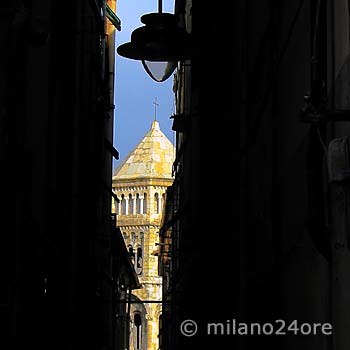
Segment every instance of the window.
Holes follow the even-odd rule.
[[[120,203],[115,199],[114,200],[115,213],[118,215],[120,214],[119,210],[120,212],[119,208],[120,209],[119,207]]]
[[[129,214],[133,214],[133,199],[131,194],[129,194],[128,199],[128,212]]]
[[[159,194],[157,193],[155,193],[154,198],[154,212],[157,214],[159,214],[160,210],[160,201]]]
[[[126,214],[126,209],[127,211],[126,204],[126,200],[124,194],[122,194],[121,197],[121,214],[124,215]]]
[[[136,197],[136,214],[141,214],[141,201],[140,196],[137,192]]]
[[[128,245],[128,250],[130,259],[132,263],[132,265],[135,265],[135,255],[134,250],[132,246],[133,245]]]
[[[132,245],[130,243],[127,247],[130,259],[134,268],[136,273],[139,275],[141,275],[143,270],[143,252],[142,247],[139,246],[135,251]]]
[[[148,194],[144,193],[143,204],[143,214],[147,214],[147,195]]]
[[[141,349],[142,337],[142,328],[141,330],[142,321],[140,313],[135,313],[134,316],[134,324],[136,328],[135,343],[135,347],[137,350]]]
[[[142,248],[140,247],[138,247],[136,253],[136,264],[135,269],[137,274],[140,275],[142,274],[143,264]]]
[[[165,203],[165,193],[164,194],[163,192],[162,197],[161,209],[162,211]]]

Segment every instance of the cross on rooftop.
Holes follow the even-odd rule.
[[[154,120],[157,121],[157,108],[159,105],[159,103],[157,103],[157,99],[156,96],[154,102],[153,100],[154,108],[154,114],[155,112],[154,116]]]

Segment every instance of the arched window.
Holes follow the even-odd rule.
[[[165,204],[165,200],[166,196],[164,192],[162,195],[162,196],[161,210],[163,210],[164,204]]]
[[[135,349],[137,350],[141,349],[142,339],[142,319],[140,313],[135,313],[134,316],[134,324],[136,328],[135,341]]]
[[[147,195],[148,194],[144,193],[143,202],[143,214],[147,214]]]
[[[124,194],[122,194],[121,197],[121,214],[124,215],[126,214],[126,200]]]
[[[129,257],[131,261],[133,266],[135,265],[135,255],[134,250],[132,246],[133,245],[128,245],[128,247]]]
[[[119,212],[119,202],[115,199],[113,199],[114,209],[116,215],[117,215],[121,214]]]
[[[160,201],[159,194],[157,193],[155,193],[154,198],[154,212],[157,214],[161,213],[160,212]]]
[[[140,275],[142,274],[143,266],[143,259],[142,248],[140,247],[138,247],[136,253],[136,260],[135,269],[137,274]]]
[[[128,199],[129,199],[128,202],[128,212],[129,214],[133,214],[133,199],[131,194],[129,194]]]
[[[138,193],[136,195],[136,214],[141,214],[141,210],[140,207],[141,209],[140,201],[140,197]]]

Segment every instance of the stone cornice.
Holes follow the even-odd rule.
[[[134,179],[113,179],[112,184],[112,188],[116,188],[140,187],[159,186],[169,186],[173,183],[174,179],[172,178],[136,178]]]

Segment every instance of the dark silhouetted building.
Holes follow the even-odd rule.
[[[115,12],[115,1],[23,1],[7,1],[0,5],[1,46],[0,69],[0,171],[1,212],[0,275],[1,347],[5,349],[126,349],[121,337],[120,318],[128,308],[118,300],[123,290],[139,287],[137,277],[133,271],[111,214],[111,195],[112,155],[117,156],[117,151],[112,147],[114,100],[114,61],[115,57],[114,30],[120,26]]]
[[[348,143],[349,127],[349,1],[244,1],[212,3],[207,8],[201,1],[177,0],[175,10],[192,36],[194,51],[191,60],[180,62],[175,78],[174,88],[177,104],[173,126],[176,133],[177,156],[174,163],[175,179],[167,195],[167,212],[161,233],[161,269],[164,281],[161,350],[208,348],[253,349],[264,347],[271,349],[348,349],[350,342],[348,329],[350,324],[349,281],[348,171],[349,167]],[[225,333],[232,321],[249,323],[253,322],[270,323],[276,328],[276,320],[284,320],[286,328],[296,320],[298,328],[305,322],[303,330],[316,323],[331,323],[332,332],[304,335],[301,330],[287,331],[285,335],[256,336],[208,335],[208,323],[223,323]],[[179,327],[187,318],[198,323],[197,335],[190,337],[184,336]]]

